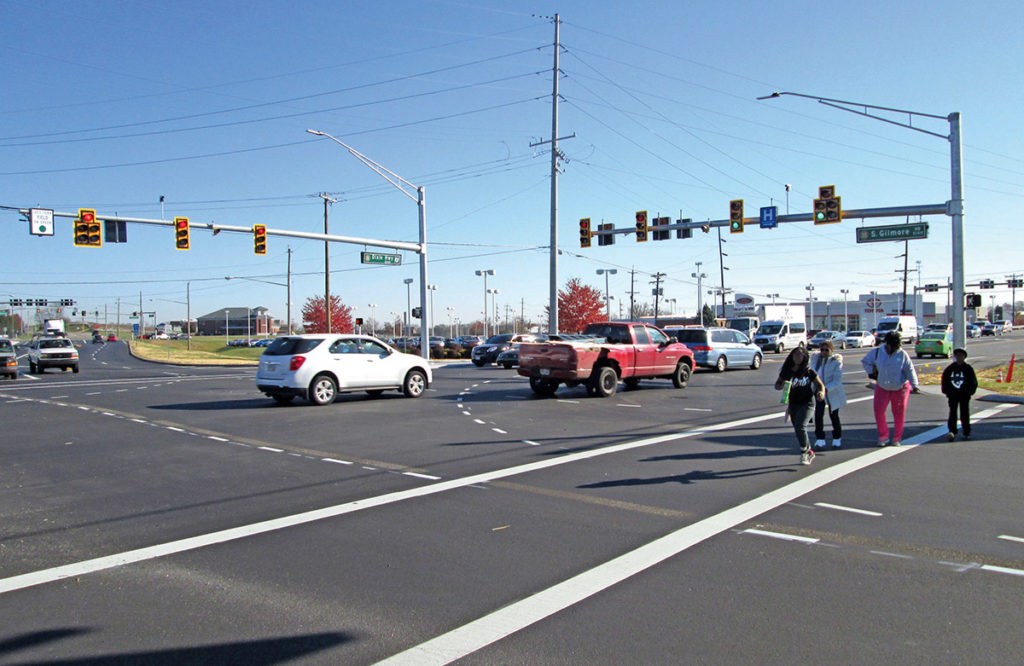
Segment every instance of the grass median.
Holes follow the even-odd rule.
[[[193,365],[223,365],[254,366],[258,364],[258,359],[264,348],[238,347],[227,346],[223,338],[198,336],[192,339],[190,345],[188,340],[137,340],[129,342],[133,354],[142,359],[159,362]]]
[[[1005,395],[1024,396],[1024,367],[1015,364],[1012,381],[1007,382],[1006,378],[1009,368],[1009,363],[999,366],[982,369],[975,367],[979,388]],[[937,361],[918,366],[919,382],[924,385],[941,385],[941,377],[943,370],[953,361],[941,361]],[[1003,381],[997,381],[1001,372]]]

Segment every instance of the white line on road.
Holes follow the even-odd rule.
[[[912,556],[901,554],[882,551],[873,551],[868,551],[872,554],[903,559],[914,559]]]
[[[355,463],[348,461],[346,461],[332,458],[328,458],[324,457],[326,458],[321,458],[322,461],[333,463],[345,465],[351,465]]]
[[[522,440],[522,442],[532,446],[539,446],[539,443],[529,440]]]
[[[884,515],[878,512],[837,505],[821,502],[816,502],[815,506],[858,514],[876,517],[880,517]]]
[[[184,429],[176,427],[168,426],[167,429],[173,431],[181,433],[187,432]]]
[[[767,531],[752,528],[739,532],[742,534],[751,534],[789,541],[795,541],[805,543],[815,543],[820,542],[818,538],[805,537],[796,535]]]
[[[507,431],[497,428],[492,428],[492,432],[493,431],[500,434],[508,434]]]
[[[1024,543],[1024,538],[1014,536],[1006,535],[999,535],[998,538],[1006,540]]]
[[[642,408],[642,405],[635,404],[621,403],[617,403],[617,406],[622,407],[638,408]]]
[[[1024,570],[1003,567],[991,565],[982,565],[979,569],[994,572],[1010,574],[1020,576],[1024,576]]]
[[[441,477],[424,474],[420,473],[410,472],[404,472],[403,474],[407,476],[425,479],[428,480],[439,480]]]
[[[560,403],[571,404],[580,404],[580,402],[579,401],[571,400],[559,399],[556,401]]]
[[[706,412],[710,412],[714,411],[712,409],[698,408],[684,408],[684,411],[691,411]]]
[[[485,424],[485,421],[484,421],[480,419],[474,419],[474,422],[480,424]]]
[[[207,438],[212,440],[221,442],[225,442],[229,441],[228,439],[219,437],[217,436],[207,436]]]
[[[283,452],[283,449],[265,446],[258,446],[257,449],[273,452]]]

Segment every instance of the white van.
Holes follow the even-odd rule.
[[[806,348],[807,339],[805,322],[774,320],[763,322],[755,332],[753,337],[754,343],[764,351],[772,350],[783,354],[788,349],[799,347]]]
[[[875,332],[876,344],[880,345],[883,344],[886,333],[894,330],[900,333],[903,344],[915,342],[918,337],[918,328],[916,318],[910,315],[894,315],[883,317],[879,320],[877,328]]]

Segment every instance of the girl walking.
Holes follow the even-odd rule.
[[[815,456],[810,444],[807,433],[807,427],[813,415],[814,399],[825,400],[825,387],[817,373],[809,367],[809,356],[803,348],[797,347],[791,351],[783,364],[775,385],[776,390],[783,389],[785,382],[790,381],[788,409],[801,453],[801,464],[809,465]]]
[[[843,356],[834,353],[833,343],[825,340],[819,347],[819,351],[811,357],[810,367],[817,373],[825,387],[826,392],[825,399],[815,401],[814,422],[816,442],[813,447],[820,450],[826,447],[824,420],[824,414],[827,407],[832,427],[832,447],[841,448],[842,427],[839,410],[846,405],[847,400],[843,384]]]

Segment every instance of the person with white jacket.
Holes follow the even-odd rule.
[[[841,355],[835,354],[833,344],[829,341],[824,341],[819,347],[819,351],[812,356],[810,366],[818,375],[824,384],[826,391],[825,400],[816,400],[814,416],[815,434],[816,440],[814,446],[818,450],[826,447],[824,420],[824,413],[827,406],[832,426],[832,448],[841,448],[842,427],[839,412],[848,402],[842,382],[843,378],[843,359]]]

